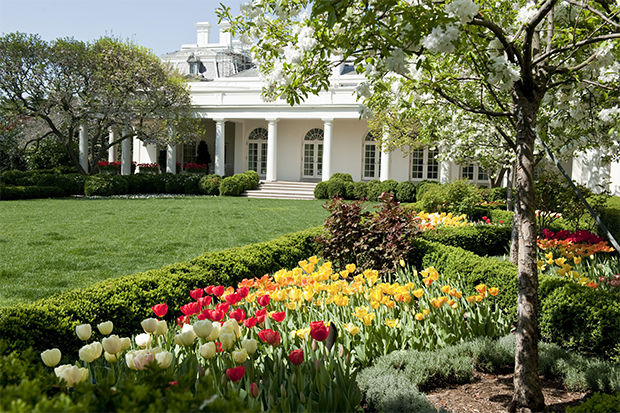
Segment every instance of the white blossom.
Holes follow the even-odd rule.
[[[614,106],[616,107],[608,109],[603,109],[599,112],[598,116],[601,120],[602,121],[606,123],[610,123],[614,122],[620,113],[620,110],[618,106]]]
[[[402,75],[407,74],[407,66],[405,60],[405,55],[402,49],[398,48],[393,50],[390,56],[385,59],[386,68],[391,71]]]
[[[357,95],[360,97],[367,98],[367,99],[372,97],[372,89],[369,83],[367,82],[362,82],[360,83],[359,83],[355,90]]]
[[[284,47],[284,55],[287,63],[299,64],[301,62],[303,55],[300,51],[299,49],[298,49],[290,43],[288,45]]]
[[[372,119],[374,116],[374,112],[369,108],[362,104],[358,109],[360,116],[361,119]]]
[[[450,17],[457,17],[464,24],[472,21],[473,17],[478,13],[479,7],[473,1],[469,0],[456,0],[446,5],[445,9]]]
[[[314,31],[312,27],[305,26],[300,32],[298,38],[298,45],[301,51],[305,52],[310,50],[316,45],[317,41],[313,37]]]
[[[439,26],[434,27],[430,34],[425,37],[422,41],[422,45],[430,51],[436,53],[451,53],[454,51],[455,47],[452,42],[458,38],[459,32],[455,25],[449,24],[443,29]]]
[[[490,60],[490,75],[487,81],[492,84],[501,84],[500,87],[503,91],[509,88],[520,78],[520,72],[517,66],[508,62],[505,56],[501,55]]]
[[[532,17],[536,14],[538,10],[535,8],[535,4],[533,3],[527,3],[526,5],[519,9],[517,14],[516,21],[519,25],[522,25],[528,23]]]

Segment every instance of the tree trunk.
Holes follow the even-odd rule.
[[[542,96],[535,91],[533,87],[526,87],[516,86],[515,104],[517,115],[516,201],[514,224],[518,224],[518,298],[514,384],[515,390],[511,410],[522,412],[538,412],[544,410],[545,405],[539,378],[538,365],[538,299],[537,295],[538,283],[536,253],[536,229],[534,195],[534,150],[536,118]]]

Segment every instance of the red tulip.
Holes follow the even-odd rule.
[[[167,304],[163,303],[164,304],[159,304],[155,305],[151,308],[152,310],[158,318],[161,318],[165,316],[168,310],[168,308]]]
[[[266,309],[261,309],[263,310],[256,310],[255,313],[256,318],[258,323],[264,323],[266,314]]]
[[[241,300],[241,298],[238,293],[233,293],[226,296],[225,297],[226,303],[232,306],[233,305],[237,303]]]
[[[234,382],[236,382],[240,381],[243,377],[245,373],[245,367],[243,366],[239,366],[234,368],[226,370],[226,374],[229,379]]]
[[[289,359],[293,365],[300,365],[304,360],[304,354],[303,349],[296,349],[298,350],[293,350],[289,355]]]
[[[241,287],[237,289],[237,294],[242,298],[240,299],[246,298],[249,294],[249,289],[246,287]]]
[[[201,310],[201,306],[199,302],[192,302],[180,307],[180,309],[184,315],[189,316],[196,314],[198,314]]]
[[[200,304],[202,308],[207,307],[211,304],[212,300],[212,297],[210,296],[204,296],[206,297],[201,297],[198,301]]]
[[[219,311],[221,311],[225,314],[227,313],[230,307],[230,305],[226,303],[221,303],[217,305],[216,305],[215,309]]]
[[[223,295],[225,291],[225,287],[223,286],[214,286],[212,290],[213,294],[219,297],[219,296]]]
[[[222,346],[221,342],[215,342],[216,347],[216,351],[220,353],[224,350],[222,350]]]
[[[254,382],[252,382],[250,386],[250,394],[255,398],[257,398],[259,394],[259,390],[257,384]]]
[[[200,320],[204,320],[208,318],[206,313],[203,310],[203,312],[197,315],[197,319]]]
[[[277,322],[282,322],[284,319],[286,315],[286,312],[284,311],[280,312],[274,313],[271,314],[271,318]]]
[[[216,321],[218,322],[223,320],[225,313],[221,311],[216,309],[217,310],[211,310],[210,315],[211,315],[211,319],[212,321]]]
[[[213,294],[213,290],[214,286],[210,285],[212,286],[205,287],[204,290],[205,293],[211,295]]]
[[[269,304],[270,298],[271,297],[267,294],[257,298],[257,303],[262,306],[265,307]]]
[[[604,276],[600,276],[602,277],[599,277],[599,281],[604,284],[607,283],[608,279],[608,278]]]
[[[244,320],[246,315],[245,311],[241,308],[236,309],[229,312],[229,317],[234,319],[239,323],[240,323]]]
[[[246,328],[251,328],[257,325],[257,318],[255,317],[250,317],[246,319],[243,322]]]
[[[611,287],[620,287],[620,279],[614,279],[608,282]]]
[[[317,321],[315,322],[311,322],[310,325],[311,330],[310,332],[310,336],[317,341],[324,341],[327,337],[329,333],[329,327],[325,326],[324,321]]]
[[[264,329],[258,333],[259,337],[265,342],[271,345],[276,346],[281,343],[281,338],[278,332],[274,331],[270,329]]]
[[[179,327],[181,327],[185,324],[189,324],[190,320],[190,317],[188,316],[180,316],[176,318],[176,322]]]
[[[200,288],[190,291],[190,295],[193,299],[197,300],[203,296],[203,289],[201,288]]]

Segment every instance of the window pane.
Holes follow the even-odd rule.
[[[317,169],[316,167],[317,172],[317,176],[322,176],[322,170],[323,150],[323,144],[318,144],[317,157]]]
[[[258,155],[258,145],[255,143],[249,143],[248,154],[248,170],[252,170],[257,171]]]
[[[376,150],[376,145],[372,144],[366,144],[364,152],[364,178],[375,178]]]
[[[304,176],[314,176],[314,144],[305,144],[304,147],[304,173],[303,171]]]
[[[483,168],[479,167],[478,170],[478,181],[488,181],[488,174]]]
[[[262,143],[261,146],[260,168],[261,169],[259,173],[262,175],[266,175],[267,159],[267,150],[268,144],[266,143]]]
[[[412,167],[412,173],[411,175],[412,179],[423,179],[424,163],[424,149],[415,149],[411,151]]]
[[[429,149],[428,152],[427,176],[427,179],[432,180],[438,180],[439,163],[437,159],[439,152],[437,149]]]
[[[474,178],[474,165],[472,164],[465,166],[462,167],[462,178],[468,179],[469,180],[473,180]]]

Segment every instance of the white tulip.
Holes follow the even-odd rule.
[[[229,320],[225,322],[222,328],[229,328],[233,330],[238,338],[240,338],[241,334],[240,326],[239,325],[236,319],[229,319]]]
[[[218,322],[214,322],[213,325],[213,330],[212,330],[210,335],[207,337],[206,338],[207,341],[215,341],[219,336],[219,335],[221,328],[221,324]]]
[[[138,334],[135,338],[136,345],[143,349],[151,345],[151,338],[150,334],[146,333],[141,333],[143,334]]]
[[[168,329],[168,328],[167,324],[165,320],[160,320],[157,322],[156,333],[156,334],[160,335],[164,335],[167,333]]]
[[[183,346],[190,345],[192,344],[195,338],[195,335],[193,331],[187,330],[183,332],[175,335],[175,342],[179,345]]]
[[[207,338],[211,333],[213,329],[213,325],[211,321],[207,320],[200,320],[193,324],[193,330],[197,336],[203,338]]]
[[[162,352],[155,354],[155,358],[159,366],[163,369],[165,369],[169,367],[171,363],[173,358],[173,354],[171,352],[163,351]]]
[[[99,331],[102,335],[109,335],[112,331],[113,327],[113,323],[111,321],[107,321],[97,325],[97,327]]]
[[[127,337],[125,337],[120,339],[121,345],[121,351],[123,351],[128,350],[131,346],[131,339]]]
[[[241,345],[242,343],[242,347],[246,350],[248,354],[253,354],[256,352],[257,348],[257,341],[254,339],[243,339]]]
[[[102,354],[103,349],[101,343],[97,342],[92,343],[84,346],[79,350],[79,356],[80,360],[90,363],[99,358]]]
[[[111,354],[107,352],[104,352],[104,356],[106,361],[110,363],[112,363],[118,360],[117,354]]]
[[[153,333],[155,332],[157,328],[157,324],[158,320],[154,318],[147,318],[140,323],[142,327],[146,333]]]
[[[112,335],[106,338],[103,338],[102,343],[103,348],[105,352],[112,354],[115,354],[120,352],[122,348],[121,341],[121,339],[116,335]]]
[[[61,356],[61,351],[56,348],[52,348],[54,349],[46,350],[41,353],[41,357],[45,365],[49,367],[53,367],[57,365],[59,363]]]
[[[55,368],[55,374],[60,378],[65,380],[67,384],[67,387],[73,387],[74,384],[79,383],[88,379],[89,374],[88,369],[84,368],[79,368],[73,365],[63,365]]]
[[[232,329],[228,328],[222,328],[219,335],[219,339],[222,345],[222,350],[227,350],[232,347],[233,344],[237,338],[236,334],[235,333]]]
[[[214,342],[209,342],[205,344],[204,344],[199,347],[199,351],[202,356],[206,359],[210,359],[211,358],[215,355],[216,351],[216,347]]]
[[[79,338],[83,341],[87,341],[91,336],[92,332],[92,328],[90,324],[84,324],[76,326],[76,333]]]

